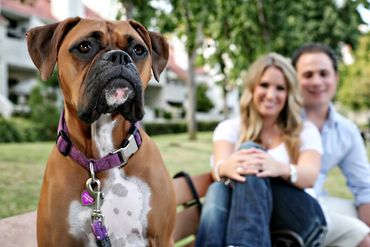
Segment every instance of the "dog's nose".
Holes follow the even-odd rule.
[[[131,57],[124,51],[120,50],[113,50],[108,52],[103,55],[103,60],[109,61],[113,63],[115,65],[125,65],[133,62],[132,61]]]

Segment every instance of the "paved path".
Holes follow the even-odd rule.
[[[7,218],[0,219],[0,231],[2,240],[1,241],[1,246],[4,247],[37,247],[36,234],[36,212],[35,211],[23,214]]]

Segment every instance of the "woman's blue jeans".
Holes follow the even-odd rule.
[[[279,178],[258,178],[255,176],[247,176],[247,181],[243,183],[237,182],[232,182],[232,186],[230,187],[218,182],[213,183],[208,189],[202,210],[201,219],[196,239],[196,246],[201,247],[222,247],[230,245],[236,246],[267,247],[271,247],[270,232],[277,230],[289,230],[298,234],[303,240],[306,246],[320,246],[320,242],[323,241],[326,223],[322,210],[317,201],[308,194]]]

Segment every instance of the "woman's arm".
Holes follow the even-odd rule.
[[[217,181],[218,177],[222,177],[226,176],[225,171],[224,173],[224,168],[228,159],[229,159],[234,150],[235,145],[232,143],[228,141],[224,140],[220,140],[213,143],[213,153],[214,159],[212,173],[213,178]],[[216,176],[215,172],[219,173]]]
[[[284,163],[277,161],[266,152],[255,148],[244,150],[234,151],[235,145],[225,140],[222,140],[214,142],[214,168],[212,172],[214,179],[216,179],[215,168],[217,170],[219,177],[227,177],[234,180],[242,182],[246,181],[246,179],[243,175],[256,175],[260,177],[277,177],[279,176],[288,181],[290,181],[290,168],[289,164]],[[296,167],[297,181],[293,184],[299,188],[306,188],[313,187],[319,173],[321,156],[319,152],[315,150],[305,150],[300,153],[297,164],[292,164]]]
[[[321,161],[321,156],[319,152],[315,150],[304,150],[300,155],[298,159],[297,165],[296,167],[298,180],[294,185],[300,188],[308,188],[313,187],[316,180],[319,174],[320,167]]]
[[[308,188],[313,187],[317,178],[319,174],[321,163],[321,156],[323,152],[321,137],[320,132],[312,122],[305,121],[303,127],[300,137],[301,141],[300,155],[299,155],[296,168],[297,172],[298,179],[295,185],[300,188]]]
[[[297,181],[293,183],[297,187],[302,189],[307,188],[313,187],[319,173],[321,156],[319,152],[315,150],[304,150],[299,155],[297,164],[287,164],[282,162],[277,161],[267,153],[263,152],[262,151],[255,155],[255,162],[254,166],[258,166],[260,171],[256,176],[263,177],[276,177],[280,176],[287,181],[290,181],[290,177],[291,173],[290,169],[290,165],[294,166],[296,169]],[[252,165],[249,163],[245,165]]]

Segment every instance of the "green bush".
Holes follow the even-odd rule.
[[[187,125],[185,121],[180,121],[182,122],[167,122],[163,123],[151,122],[144,123],[143,126],[146,131],[149,135],[171,134],[178,133],[183,133],[187,132]],[[198,127],[198,131],[213,131],[217,125],[219,121],[213,121],[203,122],[203,121],[197,123]]]
[[[29,104],[31,108],[31,114],[30,118],[35,124],[35,131],[42,130],[42,133],[37,134],[40,141],[50,140],[54,140],[57,130],[58,123],[59,117],[59,112],[56,106],[57,98],[56,91],[51,87],[46,86],[41,83],[33,89],[30,96],[29,100]]]
[[[213,102],[211,100],[207,95],[206,93],[208,90],[208,86],[205,84],[201,84],[197,86],[196,91],[196,100],[197,105],[196,105],[198,113],[199,112],[209,112],[214,106]]]
[[[172,119],[172,113],[170,112],[164,111],[163,114],[163,118],[166,119]]]
[[[161,117],[162,110],[159,108],[155,108],[154,111],[155,117],[157,118]]]
[[[36,123],[30,120],[22,118],[18,118],[6,119],[0,118],[0,143],[9,142],[29,142],[49,140],[54,140],[56,137],[56,131],[52,132],[50,130],[46,132],[42,124]],[[179,133],[183,133],[187,132],[187,125],[185,121],[176,122],[156,123],[153,122],[143,123],[143,127],[149,135],[172,134]],[[203,121],[197,123],[198,131],[213,131],[217,125],[219,121]],[[46,134],[50,132],[50,136]]]
[[[29,120],[22,118],[14,118],[8,119],[0,118],[0,143],[17,142],[30,142],[43,140],[42,135],[43,137],[43,130],[38,125],[34,123]]]
[[[146,131],[149,135],[169,134],[178,133],[183,133],[187,131],[185,122],[180,122],[160,123],[155,123],[151,122],[153,123],[144,123],[143,126]]]
[[[41,127],[36,123],[30,120],[31,119],[19,118],[12,118],[11,120],[14,125],[17,129],[20,134],[22,143],[23,142],[30,142],[44,140],[39,136],[43,136],[43,131]]]
[[[58,84],[57,75],[57,71],[54,71],[50,79],[43,82],[39,81],[38,85],[32,90],[28,101],[31,111],[29,119],[21,118],[16,118],[6,119],[0,118],[0,142],[26,142],[39,141],[54,140],[56,136],[56,132],[59,118],[59,111],[57,106],[57,88]]]
[[[155,117],[157,118],[172,119],[172,113],[165,110],[159,108],[155,108],[154,111]]]
[[[0,143],[17,142],[23,141],[21,139],[20,131],[11,123],[11,121],[1,118],[0,121]]]
[[[198,131],[214,131],[214,130],[218,124],[220,122],[218,121],[201,121],[203,122],[198,122]]]

